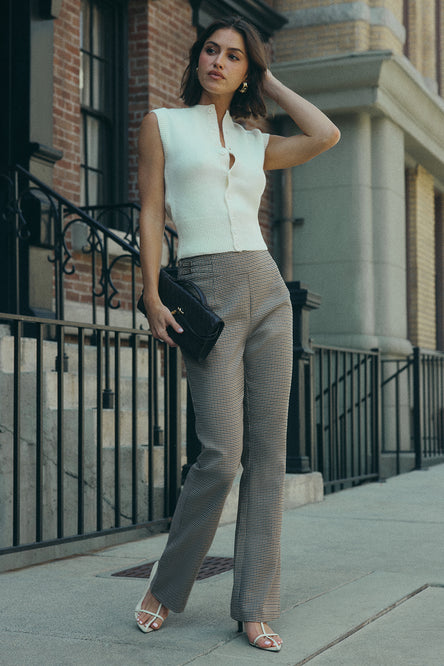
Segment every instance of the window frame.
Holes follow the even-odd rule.
[[[99,202],[93,202],[102,205],[111,205],[127,201],[128,192],[128,104],[129,100],[128,81],[128,4],[126,0],[83,0],[88,8],[89,18],[85,23],[89,31],[88,48],[86,48],[81,34],[80,54],[81,60],[85,58],[88,62],[89,76],[85,83],[90,87],[84,100],[81,86],[81,123],[82,151],[81,169],[83,205],[92,205],[89,189],[89,177],[91,173],[103,174],[103,184]],[[94,9],[110,12],[107,26],[111,34],[105,34],[108,53],[99,55],[96,51],[94,42],[95,28],[93,20]],[[100,131],[106,134],[105,138],[100,137],[97,143],[103,166],[91,165],[88,142],[88,119],[94,119],[100,123]],[[100,60],[106,64],[106,58],[109,65],[106,72],[105,98],[102,109],[94,98],[94,68]],[[86,70],[81,62],[81,77]]]

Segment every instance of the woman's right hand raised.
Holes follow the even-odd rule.
[[[168,334],[167,327],[170,326],[178,333],[182,333],[183,330],[167,307],[166,308],[158,297],[154,302],[144,296],[144,304],[146,309],[149,326],[152,333],[155,338],[166,343],[171,347],[177,347],[177,345]]]

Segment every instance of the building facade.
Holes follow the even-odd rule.
[[[331,115],[342,131],[342,141],[335,149],[311,163],[293,170],[291,189],[293,216],[299,223],[292,228],[292,256],[287,275],[302,280],[322,296],[322,307],[311,317],[312,335],[318,342],[369,349],[375,346],[387,355],[408,355],[412,345],[443,350],[443,290],[444,91],[444,3],[440,0],[368,0],[361,2],[336,2],[320,0],[275,1],[274,5],[288,20],[275,39],[275,70],[285,83],[304,94]]]
[[[141,287],[134,227],[128,237],[128,219],[137,224],[137,139],[142,118],[151,108],[180,105],[179,88],[190,47],[199,31],[215,18],[238,12],[256,25],[268,46],[272,70],[283,82],[318,105],[339,126],[343,140],[329,152],[302,166],[269,174],[259,218],[264,236],[287,281],[301,281],[309,290],[292,288],[301,298],[295,305],[295,357],[287,460],[291,473],[321,470],[330,489],[420,468],[422,459],[442,460],[444,450],[443,363],[444,339],[444,0],[5,0],[0,3],[0,118],[0,548],[17,563],[15,550],[68,542],[123,530],[169,519],[180,491],[182,475],[200,450],[179,355],[153,340],[134,308]],[[263,128],[282,135],[298,131],[281,110],[271,103]]]
[[[267,2],[214,2],[207,0],[21,0],[17,2],[10,1],[2,5],[2,46],[7,75],[1,84],[7,104],[4,110],[1,172],[6,174],[11,166],[18,163],[77,206],[114,206],[138,201],[137,178],[137,144],[139,128],[144,115],[152,108],[181,105],[179,94],[181,78],[187,63],[188,52],[199,31],[215,18],[232,13],[242,14],[254,23],[267,42],[286,20]],[[27,269],[23,276],[21,313],[50,315],[53,308],[53,279],[47,248],[31,240],[26,250]],[[88,317],[86,305],[91,298],[89,257],[81,251],[85,240],[77,230],[68,241],[76,269],[75,274],[66,276],[66,318],[82,322]],[[272,187],[267,187],[260,214],[260,222],[267,242],[272,245]],[[5,280],[13,281],[16,272],[5,243],[1,264]],[[13,312],[14,306],[8,299],[12,289],[6,289],[0,304],[0,311]],[[125,269],[120,274],[122,312],[130,303],[125,291]],[[125,226],[116,214],[112,220],[108,215],[106,223],[118,231]]]
[[[322,305],[311,319],[312,335],[317,342],[368,349],[377,347],[387,354],[406,355],[414,344],[431,349],[444,349],[443,228],[444,157],[443,46],[444,0],[370,0],[337,2],[330,0],[223,0],[12,0],[2,4],[3,58],[7,65],[2,87],[7,104],[2,111],[2,173],[18,162],[77,205],[109,205],[138,201],[136,174],[138,128],[144,115],[152,108],[177,105],[180,82],[188,51],[197,31],[217,16],[237,12],[252,20],[270,45],[273,71],[288,85],[310,99],[330,115],[342,131],[342,141],[330,152],[288,174],[270,174],[260,216],[263,233],[287,280],[299,279],[322,297]],[[29,244],[26,299],[31,312],[49,313],[52,306],[52,270],[47,261],[47,248]],[[69,315],[78,320],[89,294],[82,282],[82,265],[87,272],[88,260],[80,255],[81,242],[73,242],[78,271],[68,285]],[[284,133],[295,131],[280,110],[270,105],[269,130]],[[5,255],[0,264],[6,281],[11,271],[11,258]],[[6,289],[0,309],[11,312]]]

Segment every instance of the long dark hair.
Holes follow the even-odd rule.
[[[242,118],[263,116],[267,115],[265,103],[263,97],[263,83],[267,65],[265,47],[257,30],[249,23],[240,17],[233,16],[216,20],[205,29],[190,49],[189,62],[182,77],[181,90],[181,98],[187,106],[195,106],[199,101],[203,90],[197,75],[198,62],[203,46],[213,33],[220,29],[232,29],[238,32],[244,39],[248,60],[248,73],[247,78],[248,88],[245,93],[235,92],[230,107],[230,113],[233,117]]]

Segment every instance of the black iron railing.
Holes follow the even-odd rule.
[[[323,473],[325,491],[330,492],[371,480],[376,480],[379,475],[380,429],[379,380],[379,353],[375,351],[367,352],[356,350],[313,345],[314,355],[311,360],[311,377],[314,405],[313,415],[315,438],[313,454],[312,469]]]
[[[13,269],[8,314],[0,314],[0,438],[5,445],[0,447],[0,554],[132,529],[149,524],[150,529],[163,529],[172,515],[181,485],[181,396],[182,368],[179,351],[160,345],[143,326],[145,321],[135,310],[140,291],[138,231],[139,208],[138,204],[80,209],[19,166],[10,177],[2,178],[2,238],[6,238],[11,252]],[[49,285],[53,306],[49,316],[32,316],[28,291],[29,247],[43,248],[53,273]],[[85,294],[84,318],[67,317],[67,311],[81,286]],[[176,232],[167,226],[164,262],[175,265]],[[126,310],[125,325],[111,325],[111,311]],[[112,221],[119,231],[107,227]]]
[[[140,294],[139,212],[141,207],[135,203],[79,208],[21,167],[17,165],[11,178],[3,180],[7,190],[3,217],[12,231],[9,236],[14,258],[15,279],[10,280],[15,293],[10,311],[16,314],[36,315],[29,303],[28,286],[20,276],[28,275],[29,267],[25,250],[30,244],[48,249],[47,259],[53,266],[53,280],[48,286],[53,303],[53,316],[60,321],[71,319],[112,326],[111,312],[121,309],[122,294],[127,294],[126,310],[129,316],[118,324],[137,328],[137,300]],[[105,327],[103,407],[113,407],[114,394],[110,387],[111,357],[110,333]],[[175,265],[177,233],[167,225],[165,231],[165,264]],[[81,263],[81,271],[77,271],[76,262]],[[81,312],[74,307],[81,303]],[[118,226],[121,231],[116,231],[112,226]]]
[[[395,455],[397,475],[406,469],[402,462],[407,459],[407,467],[409,460],[414,460],[414,468],[420,469],[429,464],[444,462],[444,353],[422,350],[416,347],[408,358],[398,359],[385,359],[382,363],[383,372],[382,389],[382,403],[386,421],[383,428],[382,453]]]
[[[415,444],[416,466],[419,470],[424,464],[444,461],[444,354],[415,348],[413,356],[413,392],[414,396],[413,427]]]
[[[414,460],[415,443],[413,431],[413,406],[414,402],[413,387],[413,356],[400,358],[383,359],[381,363],[382,380],[381,385],[381,400],[383,417],[382,440],[382,454],[388,457],[392,457],[394,461],[392,468],[395,474],[399,474],[415,465]]]
[[[33,314],[26,302],[26,296],[20,292],[23,285],[20,275],[24,271],[22,247],[26,243],[49,249],[48,259],[53,265],[54,315],[57,320],[66,320],[66,281],[76,275],[76,260],[88,259],[88,270],[82,263],[82,278],[89,272],[90,282],[87,293],[91,311],[86,320],[95,323],[111,324],[110,313],[122,307],[117,295],[123,291],[116,286],[116,275],[120,268],[128,274],[128,306],[132,317],[131,326],[136,327],[136,306],[140,288],[135,277],[139,266],[138,221],[140,209],[137,203],[130,203],[107,206],[78,207],[20,166],[16,166],[10,178],[2,179],[7,192],[2,195],[8,200],[3,211],[3,216],[15,230],[11,236],[16,275],[13,311],[17,314]],[[165,226],[166,262],[170,266],[175,264],[177,235],[174,229]],[[73,281],[70,288],[75,291],[77,284]],[[98,309],[100,303],[101,315],[99,322]],[[116,225],[122,232],[116,231]]]
[[[104,297],[104,290],[102,285],[108,283],[108,298],[104,298],[110,309],[116,309],[120,307],[120,302],[115,300],[119,292],[113,280],[113,276],[116,270],[120,265],[129,263],[131,272],[131,285],[136,285],[136,269],[139,265],[139,223],[140,205],[136,203],[128,203],[106,206],[88,206],[81,209],[107,229],[112,231],[120,237],[126,243],[137,250],[136,260],[132,261],[125,246],[122,253],[116,253],[111,259],[109,249],[109,234],[103,235],[103,248],[90,241],[83,250],[91,254],[91,273],[92,291],[93,321],[97,321],[97,302]],[[164,236],[165,244],[165,251],[164,263],[169,266],[174,266],[176,262],[177,244],[177,232],[166,224]],[[101,266],[106,265],[107,269],[99,279],[101,289],[97,292],[97,253]],[[105,323],[109,324],[109,311],[105,309]],[[131,291],[131,304],[132,312],[134,306],[133,291]],[[65,226],[65,237],[68,231]],[[74,223],[79,220],[73,220]]]
[[[148,525],[154,529],[165,529],[179,495],[181,466],[180,403],[181,366],[178,352],[159,343],[147,331],[32,318],[14,315],[0,315],[1,393],[0,417],[1,465],[0,554],[86,538]],[[112,366],[111,383],[116,397],[114,409],[104,409],[102,401],[106,339],[111,343]],[[33,339],[23,337],[24,327],[32,323],[36,332]],[[58,360],[67,352],[71,360],[69,373]],[[45,333],[50,325],[53,329],[53,339],[47,341]],[[163,432],[163,446],[158,446],[159,429]]]
[[[180,426],[182,369],[178,350],[165,348],[141,328],[135,312],[139,288],[138,204],[79,209],[19,166],[11,178],[4,179],[8,190],[2,216],[14,262],[12,314],[0,315],[0,442],[0,539],[0,554],[131,529],[144,525],[165,526],[173,510],[181,484],[181,440]],[[415,457],[416,467],[444,459],[444,355],[415,349],[412,358],[382,361],[378,352],[302,345],[295,359],[300,365],[296,402],[303,405],[293,435],[294,461],[303,471],[316,470],[322,472],[327,493],[379,478],[381,453],[396,453],[396,472],[402,471],[401,461],[405,454]],[[52,267],[53,318],[30,317],[21,277],[26,256],[22,248],[31,245],[47,249]],[[73,292],[77,273],[88,275],[87,296],[89,314],[86,321],[66,318],[68,288]],[[167,227],[164,262],[174,266],[176,254],[176,233]],[[111,311],[127,309],[129,325],[111,325]],[[190,445],[193,420],[186,415]]]

